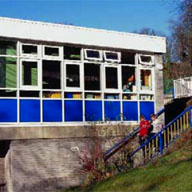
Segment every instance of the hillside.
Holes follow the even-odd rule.
[[[94,185],[86,189],[82,189],[78,188],[67,190],[67,192],[83,191],[100,192],[132,192],[146,192],[150,191],[161,192],[167,191],[182,192],[192,191],[192,129],[184,134],[167,152],[164,156],[153,162],[144,167],[136,169],[130,170],[129,172],[116,175],[116,176],[105,181]]]

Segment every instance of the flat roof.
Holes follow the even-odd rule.
[[[91,28],[81,27],[68,25],[43,22],[26,20],[16,19],[4,17],[0,17],[0,36],[2,37],[22,39],[43,41],[61,43],[66,43],[82,45],[104,47],[108,48],[123,49],[142,51],[157,53],[166,53],[166,38],[162,37],[130,33]]]

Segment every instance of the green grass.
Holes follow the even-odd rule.
[[[144,167],[136,169],[131,170],[126,173],[119,174],[103,182],[98,183],[87,188],[86,189],[78,188],[67,190],[69,192],[83,191],[100,192],[147,192],[151,191],[158,192],[192,192],[192,129],[191,134],[187,133],[178,141],[173,145],[166,155],[160,158],[156,161],[151,163]]]

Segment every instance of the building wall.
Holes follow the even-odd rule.
[[[74,139],[72,140],[63,139],[41,140],[26,140],[12,141],[8,155],[9,163],[9,177],[7,178],[9,191],[13,190],[15,192],[53,191],[78,185],[82,183],[86,174],[80,170],[82,166],[80,163],[80,160],[75,153],[70,148],[78,146],[80,150],[84,150],[85,146],[84,146],[88,139]]]
[[[158,112],[164,105],[164,93],[163,89],[164,91],[163,78],[163,60],[162,55],[155,55],[155,62],[157,63],[155,69],[155,94],[156,98],[155,96],[156,108],[156,112]],[[164,116],[162,115],[161,117],[164,122]]]
[[[11,142],[9,151],[6,157],[5,163],[6,171],[6,179],[8,191],[9,192],[15,191],[13,192],[48,191],[54,191],[72,186],[79,185],[85,181],[85,177],[86,175],[82,168],[83,164],[78,156],[82,157],[86,154],[91,155],[91,151],[93,147],[96,142],[92,136],[97,135],[99,136],[99,140],[102,146],[102,151],[106,151],[108,149],[120,140],[125,135],[132,131],[136,126],[125,126],[121,125],[111,126],[113,125],[106,127],[99,127],[102,129],[95,129],[95,127],[89,128],[85,128],[90,136],[84,137],[76,137],[70,137],[66,138],[54,139],[29,139],[21,140],[23,139],[14,140]]]

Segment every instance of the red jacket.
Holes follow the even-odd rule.
[[[151,126],[151,124],[148,120],[144,120],[140,122],[140,125],[139,136],[143,137],[144,136],[148,136],[148,130]]]

